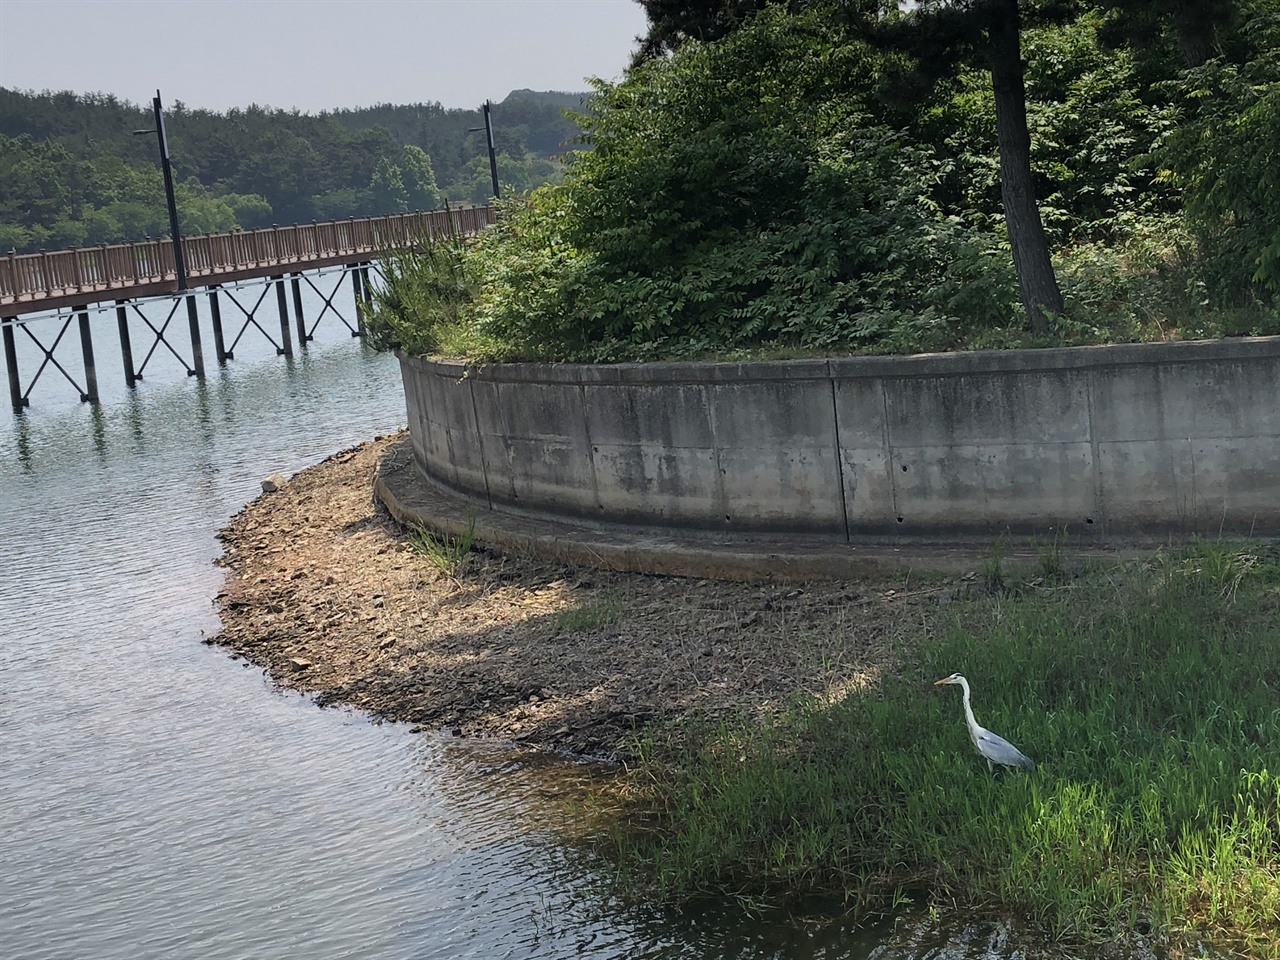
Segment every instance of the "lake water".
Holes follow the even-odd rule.
[[[564,807],[554,799],[584,776],[582,767],[370,721],[357,714],[316,708],[307,698],[275,689],[260,673],[201,641],[219,629],[212,601],[221,584],[215,533],[276,470],[288,474],[345,447],[401,427],[406,419],[395,360],[369,351],[330,318],[305,354],[286,362],[260,337],[244,340],[227,370],[217,370],[205,317],[207,381],[189,380],[176,360],[157,354],[136,392],[123,387],[111,313],[94,320],[103,406],[82,405],[66,383],[40,381],[26,415],[0,414],[0,957],[10,960],[139,960],[143,958],[473,958],[526,957],[855,958],[1025,956],[991,930],[860,930],[833,914],[747,916],[733,903],[682,911],[628,907],[611,901],[597,865],[557,838]],[[24,345],[24,381],[38,358]],[[307,314],[314,318],[322,303],[308,290]],[[59,357],[78,375],[78,350]]]

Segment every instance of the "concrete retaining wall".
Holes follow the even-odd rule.
[[[401,357],[409,421],[417,467],[429,478],[494,508],[684,529],[825,533],[837,537],[1069,531],[1072,537],[1229,532],[1280,535],[1280,337],[1203,342],[734,364],[667,363],[606,366],[509,364],[472,367]]]

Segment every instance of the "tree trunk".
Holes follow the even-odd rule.
[[[1028,130],[1020,42],[1020,17],[1016,0],[994,0],[988,33],[1000,161],[1001,189],[1011,247],[1022,301],[1034,333],[1048,333],[1049,315],[1063,312],[1063,301],[1052,266],[1043,225],[1036,201],[1030,162],[1030,138]]]
[[[1227,14],[1221,4],[1210,4],[1200,0],[1184,0],[1184,2],[1175,2],[1170,12],[1180,51],[1188,68],[1201,67],[1208,59],[1221,54],[1217,32],[1217,19],[1225,18]],[[1215,11],[1209,7],[1219,7]]]

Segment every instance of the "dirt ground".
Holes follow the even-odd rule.
[[[386,437],[334,455],[245,506],[221,534],[227,578],[218,602],[224,629],[210,640],[262,667],[283,686],[314,692],[320,704],[348,704],[376,716],[471,736],[502,738],[579,756],[625,758],[628,736],[651,720],[771,710],[801,691],[831,697],[875,679],[910,641],[916,643],[958,584],[894,582],[743,583],[618,573],[471,550],[456,570],[424,548],[422,537],[400,527],[374,499],[370,490],[378,457],[396,437]]]

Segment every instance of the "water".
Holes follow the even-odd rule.
[[[306,698],[273,688],[259,672],[200,642],[219,628],[212,601],[220,586],[215,531],[259,490],[259,478],[277,470],[287,474],[405,422],[396,361],[355,344],[340,325],[321,326],[307,355],[285,362],[263,341],[245,341],[230,369],[199,383],[160,356],[136,393],[124,390],[105,324],[96,326],[103,407],[80,405],[68,386],[40,384],[27,415],[0,417],[0,957],[27,960],[301,957],[314,958],[597,957],[852,958],[1005,956],[1008,947],[987,933],[894,935],[857,929],[837,916],[748,918],[733,904],[680,912],[643,909],[611,902],[591,860],[557,838],[565,807],[554,800],[587,774],[571,764],[370,722],[355,713],[318,709]]]

